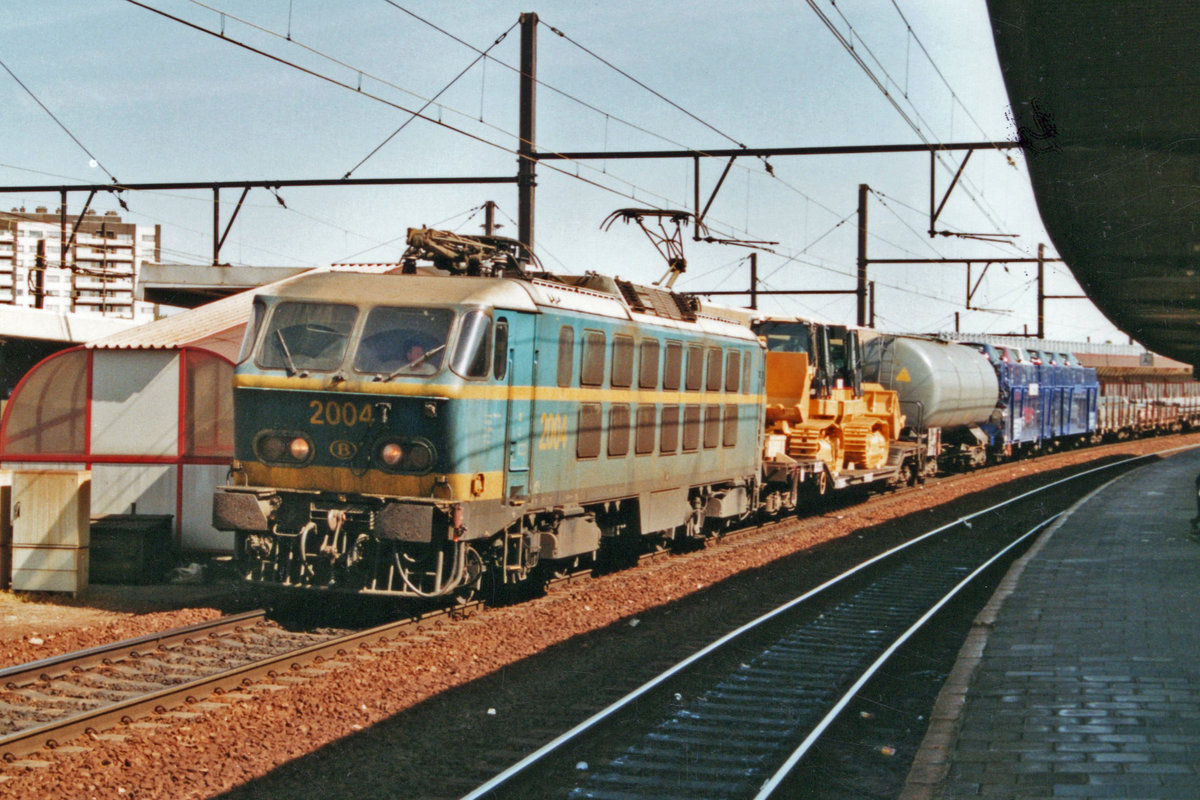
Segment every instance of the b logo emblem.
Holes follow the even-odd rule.
[[[355,455],[357,448],[353,443],[343,440],[338,440],[331,443],[329,449],[331,454],[335,459],[342,460],[350,460]]]

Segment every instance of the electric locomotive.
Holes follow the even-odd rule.
[[[713,524],[746,517],[757,502],[763,417],[764,347],[750,329],[687,296],[602,276],[560,277],[534,272],[515,241],[412,229],[401,275],[326,273],[302,275],[259,291],[234,377],[235,457],[229,480],[214,497],[214,527],[235,532],[236,556],[247,579],[264,585],[424,598],[471,595],[485,583],[513,587],[553,569],[594,558],[599,551],[652,537],[696,537]]]

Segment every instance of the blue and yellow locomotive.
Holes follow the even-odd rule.
[[[746,517],[757,502],[764,417],[764,347],[747,326],[675,293],[602,276],[562,277],[527,272],[515,242],[492,237],[463,237],[423,229],[411,231],[402,275],[315,272],[259,292],[235,375],[235,459],[230,480],[214,499],[214,525],[235,533],[237,555],[248,579],[265,584],[412,597],[469,596],[487,579],[497,585],[517,585],[544,570],[592,558],[609,543],[700,535],[707,522]]]

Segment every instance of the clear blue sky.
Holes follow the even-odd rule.
[[[354,87],[334,85],[121,0],[8,0],[0,58],[96,158],[92,160],[7,73],[0,72],[5,123],[0,130],[0,183],[7,185],[168,181],[340,178],[409,117],[454,79],[497,38],[510,33],[425,112],[450,127],[415,120],[353,173],[357,177],[512,175],[516,169],[518,14],[539,13],[538,148],[544,150],[664,149],[916,143],[922,141],[807,2],[450,2],[366,0],[143,0],[146,4]],[[759,159],[739,159],[713,205],[708,221],[715,235],[780,242],[760,255],[760,274],[771,288],[851,289],[855,282],[857,186],[871,185],[869,253],[877,258],[1034,256],[1043,232],[1019,154],[977,153],[938,225],[949,230],[1017,234],[1014,246],[926,236],[929,160],[925,154],[772,158],[773,177]],[[849,41],[929,141],[1004,140],[1014,136],[983,0],[814,0],[838,33]],[[474,233],[483,219],[469,212],[490,198],[500,204],[503,233],[515,236],[516,198],[512,186],[284,189],[285,210],[268,191],[252,191],[221,255],[231,263],[305,265],[397,259],[407,227],[425,224]],[[639,205],[692,208],[691,162],[608,161],[539,167],[536,228],[538,256],[552,272],[599,271],[649,283],[662,275],[664,265],[639,230],[619,224],[606,234],[599,225],[615,208]],[[1002,313],[964,310],[967,278],[962,266],[917,267],[873,266],[879,328],[923,331],[952,329],[957,310],[964,330],[1002,332],[1035,327],[1034,268],[991,266],[972,304]],[[211,257],[211,193],[200,191],[127,195],[127,220],[162,224],[165,261],[205,264]],[[698,292],[747,286],[746,249],[689,243],[689,270],[675,288]],[[1053,338],[1127,341],[1086,302],[1058,300],[1048,305],[1048,334]],[[853,297],[811,296],[763,300],[770,310],[853,322]],[[57,194],[0,197],[8,207],[57,206]],[[1079,289],[1061,266],[1050,273],[1049,294],[1075,294]],[[707,198],[724,164],[712,159],[702,164],[702,194]],[[613,69],[617,67],[672,102],[667,102]],[[237,198],[230,190],[221,197],[227,215]],[[952,174],[942,167],[937,182],[945,188]],[[98,208],[118,208],[105,196]]]

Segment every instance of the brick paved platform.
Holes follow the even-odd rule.
[[[978,620],[934,711],[931,726],[908,779],[902,800],[961,798],[1149,798],[1177,800],[1200,797],[1200,542],[1189,535],[1191,518],[1196,514],[1195,480],[1200,471],[1200,450],[1189,450],[1133,471],[1095,493],[1045,535],[1015,567]]]

